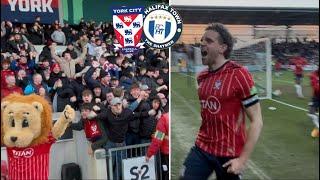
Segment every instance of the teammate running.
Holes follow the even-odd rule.
[[[290,61],[295,67],[294,71],[295,77],[295,83],[296,93],[299,98],[304,98],[304,96],[302,92],[302,86],[301,86],[303,75],[303,68],[307,63],[306,59],[302,57],[298,56],[295,56],[291,58]]]
[[[319,116],[315,114],[319,109],[320,92],[319,87],[319,67],[318,70],[315,71],[311,73],[310,77],[311,85],[313,90],[313,94],[312,101],[310,104],[310,106],[309,113],[307,114],[311,119],[313,122],[315,126],[315,127],[311,133],[311,136],[314,137],[319,137]]]

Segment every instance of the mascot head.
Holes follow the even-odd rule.
[[[34,94],[27,96],[16,94],[11,94],[3,99],[1,103],[1,144],[5,144],[7,147],[20,147],[20,148],[34,145],[44,143],[48,140],[48,135],[51,130],[52,126],[52,112],[51,107],[45,99],[40,96]]]

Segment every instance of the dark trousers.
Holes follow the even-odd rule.
[[[122,179],[122,159],[127,159],[125,150],[123,150],[121,151],[113,152],[112,155],[112,167],[108,167],[113,169],[113,177],[108,177],[111,179]],[[108,149],[122,147],[126,146],[125,142],[119,143],[115,143],[109,140],[104,147],[108,153]],[[108,162],[108,158],[107,161],[107,163],[109,166]]]
[[[140,138],[139,134],[130,132],[129,131],[126,135],[125,141],[127,146],[133,145],[140,144]],[[128,158],[139,157],[137,156],[143,156],[144,154],[142,155],[141,152],[140,148],[139,148],[134,151],[128,149],[127,151],[128,157]]]
[[[162,169],[161,167],[162,178],[160,179],[165,180],[169,180],[169,167],[170,169],[169,164],[169,155],[161,153],[161,165]]]
[[[181,180],[190,180],[194,179],[199,180],[207,180],[210,175],[211,175],[213,171],[215,171],[217,179],[218,180],[238,180],[240,179],[239,175],[231,174],[232,173],[227,173],[227,167],[223,169],[222,165],[228,161],[234,158],[228,157],[217,157],[206,152],[195,146],[193,147],[192,147],[184,163],[185,168],[183,173],[181,176]]]
[[[127,145],[131,145],[140,144],[140,137],[138,133],[136,133],[128,132],[126,135],[126,140],[125,138],[126,144]]]

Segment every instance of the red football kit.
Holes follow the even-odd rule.
[[[295,66],[294,74],[295,73],[297,75],[302,75],[303,73],[303,68],[307,63],[306,59],[302,57],[295,57],[291,59],[291,61]]]
[[[319,81],[319,70],[315,70],[317,71],[313,71],[310,76],[311,85],[313,90],[313,96],[316,97],[320,97]]]
[[[255,104],[259,101],[252,77],[248,70],[242,66],[232,61],[228,61],[217,70],[211,72],[207,70],[202,71],[197,77],[197,81],[199,86],[198,90],[198,94],[201,105],[201,111],[202,123],[196,139],[196,146],[208,153],[220,157],[238,157],[241,153],[246,140],[245,112],[243,107],[248,107]]]
[[[47,180],[49,175],[49,154],[51,146],[56,140],[51,136],[48,137],[49,141],[46,143],[33,146],[25,148],[21,148],[13,147],[14,148],[7,147],[8,162],[9,172],[9,180]]]

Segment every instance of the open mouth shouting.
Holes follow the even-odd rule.
[[[206,65],[207,64],[207,60],[208,52],[206,49],[202,48],[201,49],[202,61],[203,65]]]
[[[202,58],[206,57],[208,53],[206,50],[201,50],[201,52]]]

